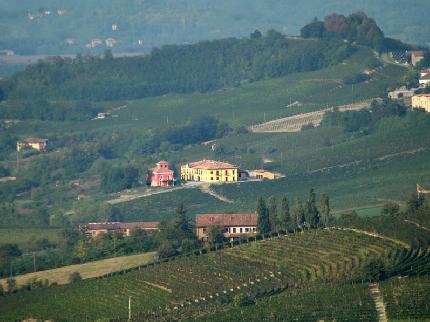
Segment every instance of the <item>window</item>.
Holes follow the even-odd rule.
[[[236,228],[233,228],[233,233],[236,233]]]
[[[256,232],[256,228],[254,228],[256,227],[252,228],[253,232]]]
[[[244,232],[243,231],[242,227],[241,229],[240,227],[240,233]]]
[[[219,176],[220,175],[220,171],[216,171],[216,175]]]
[[[228,170],[225,170],[225,175],[228,175]]]
[[[223,230],[224,233],[227,233],[228,232],[228,228],[226,226]]]
[[[225,181],[228,181],[228,177],[225,177]]]
[[[211,171],[210,174],[213,174],[213,171]]]
[[[218,177],[215,179],[218,181],[221,179]]]
[[[245,232],[249,232],[249,228],[245,228]]]
[[[206,233],[207,232],[207,228],[203,228],[203,233]]]
[[[210,180],[213,181],[213,177],[212,176]]]

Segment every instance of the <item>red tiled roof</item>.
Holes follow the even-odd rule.
[[[430,97],[430,94],[415,94],[417,95],[413,95],[416,97]]]
[[[195,162],[187,164],[189,168],[196,168],[209,170],[224,169],[235,169],[238,167],[229,163],[225,162],[210,160],[202,160]]]
[[[218,226],[256,226],[257,222],[258,214],[200,214],[196,216],[196,227],[206,227],[215,225]]]
[[[48,142],[48,139],[36,138],[28,138],[24,139],[24,142],[29,143],[44,143]]]
[[[430,73],[429,73],[425,75],[421,77],[420,76],[420,80],[425,80],[430,79]]]
[[[415,51],[411,53],[413,54],[413,55],[417,57],[424,57],[424,52],[422,51]]]
[[[158,222],[104,222],[102,223],[89,223],[80,225],[81,228],[84,228],[94,230],[102,230],[129,229],[157,229],[160,223]]]

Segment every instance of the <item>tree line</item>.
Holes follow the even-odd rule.
[[[78,55],[75,59],[57,57],[28,66],[25,70],[0,83],[0,89],[5,100],[20,99],[79,100],[104,100],[133,99],[161,95],[171,92],[181,93],[204,92],[225,87],[237,86],[242,83],[268,78],[278,77],[292,73],[316,70],[326,66],[339,63],[353,52],[353,47],[337,39],[324,39],[315,41],[291,40],[275,30],[270,30],[264,35],[258,31],[252,33],[250,37],[240,39],[232,38],[210,41],[204,41],[190,45],[170,45],[154,49],[146,56],[114,58],[108,50],[103,57]]]
[[[314,189],[310,189],[307,200],[303,201],[297,197],[291,207],[286,195],[282,196],[279,209],[275,196],[271,196],[267,201],[262,197],[258,197],[256,211],[258,215],[257,231],[262,234],[281,231],[285,232],[313,228],[326,227],[333,223],[333,219],[331,213],[329,198],[326,194],[321,193],[318,203]]]

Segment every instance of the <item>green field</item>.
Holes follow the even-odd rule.
[[[193,255],[174,258],[166,263],[154,264],[121,275],[99,280],[87,280],[80,283],[19,292],[11,296],[0,297],[0,314],[5,321],[31,317],[48,319],[80,321],[86,318],[90,319],[126,317],[128,296],[132,296],[135,317],[139,319],[153,319],[157,317],[184,317],[221,307],[231,302],[237,294],[246,294],[250,296],[258,296],[286,286],[290,288],[301,288],[321,283],[343,283],[361,278],[362,267],[371,259],[380,258],[393,267],[401,263],[408,251],[399,244],[387,240],[349,231],[335,230],[315,230],[243,245],[238,247],[198,256]],[[347,288],[347,294],[362,297],[363,310],[369,316],[373,316],[374,310],[368,307],[367,297],[360,286]],[[341,295],[332,290],[324,294],[336,296]],[[337,308],[342,311],[345,306],[343,301]],[[299,295],[311,299],[313,295]],[[297,303],[290,296],[291,303]],[[329,309],[327,317],[332,316]]]
[[[24,250],[28,250],[32,248],[37,240],[47,239],[50,243],[56,243],[61,240],[61,233],[62,229],[32,228],[0,228],[0,244],[11,243],[16,243],[20,248]]]

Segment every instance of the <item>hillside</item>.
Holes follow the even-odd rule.
[[[428,2],[419,0],[403,0],[394,2],[387,0],[364,0],[360,1],[314,0],[298,3],[290,0],[286,1],[277,0],[268,2],[238,0],[233,3],[223,0],[215,3],[207,0],[197,2],[189,0],[175,1],[166,0],[160,1],[151,0],[147,1],[137,0],[129,1],[126,6],[119,0],[102,1],[98,0],[85,1],[79,0],[72,3],[63,0],[47,1],[42,4],[34,0],[13,4],[9,1],[4,0],[0,1],[0,14],[1,28],[4,32],[0,44],[0,49],[11,49],[21,54],[35,53],[48,54],[87,52],[102,52],[106,47],[104,43],[94,48],[85,48],[86,44],[91,43],[91,39],[98,38],[104,41],[109,38],[115,38],[114,51],[148,51],[152,48],[167,44],[193,43],[202,40],[244,36],[256,28],[265,31],[273,28],[289,34],[297,35],[304,22],[309,22],[315,17],[321,18],[334,12],[346,14],[362,10],[378,20],[386,35],[411,43],[427,45],[430,40],[426,13],[430,10]],[[66,39],[74,39],[69,46]],[[115,31],[111,29],[114,24],[118,25]]]
[[[0,297],[0,312],[5,320],[29,317],[49,319],[65,318],[71,320],[110,318],[126,319],[128,297],[132,296],[133,317],[136,321],[149,319],[168,320],[180,317],[189,317],[216,310],[220,312],[236,302],[239,294],[249,299],[253,298],[262,299],[269,297],[271,306],[264,306],[272,313],[279,300],[289,304],[293,297],[302,296],[305,304],[315,298],[314,294],[326,294],[324,301],[335,309],[322,305],[322,311],[309,311],[319,317],[327,316],[339,318],[352,314],[373,319],[375,315],[375,305],[364,285],[348,286],[352,281],[363,281],[366,265],[376,259],[383,260],[388,276],[409,259],[414,258],[416,267],[425,262],[426,251],[418,252],[403,247],[404,243],[349,230],[326,229],[306,232],[254,242],[249,242],[234,248],[204,253],[199,252],[120,272],[114,276],[109,275],[102,279],[88,280],[76,284],[22,291],[10,296]],[[342,293],[361,303],[361,310],[350,311],[352,307],[336,300]],[[390,300],[390,312],[403,309],[403,304],[395,304]],[[325,291],[318,286],[327,284],[341,287]],[[263,314],[268,313],[258,303],[255,307],[249,303],[251,310],[257,309]],[[386,289],[381,283],[385,297],[392,286],[389,282]],[[298,306],[295,314],[310,314]],[[429,313],[425,310],[416,316],[427,317]],[[428,289],[423,288],[421,292],[424,297]],[[278,291],[282,293],[273,297]]]

